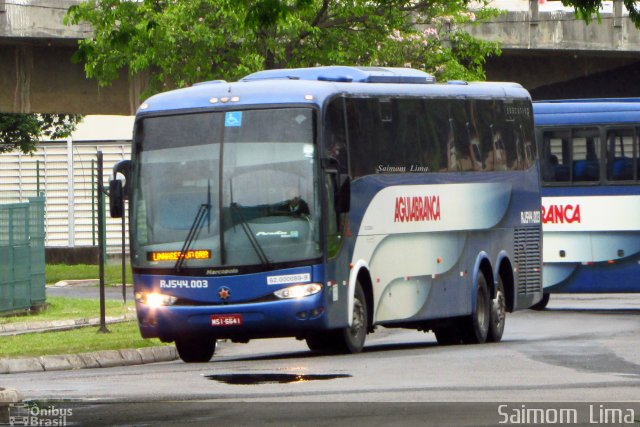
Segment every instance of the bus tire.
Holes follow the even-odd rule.
[[[544,310],[547,306],[550,299],[550,293],[546,292],[544,293],[543,294],[543,298],[537,303],[530,307],[530,309],[538,311],[540,311]]]
[[[336,331],[334,336],[332,349],[339,353],[357,353],[361,352],[365,342],[368,329],[368,317],[366,297],[360,284],[357,280],[355,290],[353,312],[353,320],[352,325]]]
[[[501,339],[503,334],[506,321],[506,302],[503,282],[501,277],[499,276],[495,297],[489,301],[491,306],[490,315],[490,323],[487,338],[487,342],[499,342]]]
[[[306,337],[305,340],[308,347],[311,351],[322,352],[330,350],[332,346],[332,342],[328,337],[326,333],[316,333],[318,334],[313,334]]]
[[[210,361],[215,351],[217,341],[208,336],[202,336],[196,335],[176,339],[175,344],[178,354],[181,360],[186,363],[206,363]]]
[[[482,271],[478,271],[476,286],[475,285],[476,299],[475,309],[471,315],[464,319],[463,337],[462,339],[465,344],[477,344],[486,342],[490,321],[490,299],[485,277]]]

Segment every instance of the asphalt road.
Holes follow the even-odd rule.
[[[245,344],[221,343],[211,363],[187,365],[179,361],[117,368],[7,375],[0,377],[0,385],[18,389],[27,399],[40,401],[40,406],[75,409],[69,420],[81,424],[89,418],[92,425],[180,425],[187,421],[194,425],[410,425],[501,425],[505,418],[511,422],[539,407],[544,407],[543,416],[577,414],[577,424],[593,425],[599,414],[631,417],[637,423],[640,415],[640,295],[612,295],[582,296],[555,295],[544,312],[524,311],[509,315],[503,340],[499,344],[438,346],[432,334],[382,328],[368,337],[364,352],[356,355],[318,355],[308,352],[305,343],[291,339],[258,340]]]

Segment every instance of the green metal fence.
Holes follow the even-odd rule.
[[[44,197],[29,198],[29,203],[17,203],[0,205],[0,313],[27,309],[44,303],[46,298],[45,291],[45,258],[44,243],[45,239],[44,218],[45,201]]]

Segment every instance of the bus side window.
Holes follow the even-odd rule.
[[[568,165],[569,159],[569,140],[567,132],[544,132],[543,137],[543,145],[542,150],[543,154],[542,165],[542,177],[545,182],[563,182],[570,181],[571,177],[571,171]]]
[[[499,130],[495,130],[492,122],[489,127],[492,149],[487,155],[486,166],[487,170],[503,171],[508,169],[507,164],[507,157],[501,133]]]
[[[573,181],[582,182],[599,181],[600,177],[599,173],[600,169],[599,155],[600,151],[600,140],[597,129],[581,129],[573,131],[572,139]]]
[[[633,149],[635,136],[633,129],[621,130],[612,130],[607,133],[607,179],[613,181],[628,181],[634,179],[634,170],[633,166],[634,154]]]
[[[474,158],[475,155],[473,147],[475,141],[473,141],[469,131],[469,125],[465,102],[457,99],[449,101],[450,114],[449,119],[450,135],[448,141],[448,147],[450,151],[450,161],[449,170],[455,170],[464,172],[478,170],[477,164]]]
[[[480,146],[480,138],[476,129],[475,126],[468,122],[466,124],[466,129],[469,151],[471,163],[471,170],[478,171],[483,170],[482,157]]]
[[[366,175],[375,174],[380,165],[380,144],[385,142],[381,134],[379,114],[379,107],[376,98],[346,98],[347,118],[347,123],[349,158],[352,179],[355,179]]]
[[[440,99],[427,99],[423,100],[420,120],[422,141],[423,142],[422,151],[424,162],[432,171],[445,171],[449,170],[450,154],[450,150],[453,138],[450,130],[446,100]],[[438,141],[452,141],[444,146]]]
[[[335,98],[329,105],[326,111],[325,130],[324,134],[325,136],[325,156],[334,159],[338,162],[339,172],[347,174],[349,169],[347,150],[346,131],[344,115],[344,98]]]

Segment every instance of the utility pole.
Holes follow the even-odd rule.
[[[99,272],[100,294],[100,326],[98,332],[101,333],[108,333],[110,332],[106,326],[105,303],[105,282],[104,273],[105,251],[105,230],[104,226],[105,218],[104,198],[103,169],[103,155],[102,151],[98,151],[97,156],[97,177],[98,199],[98,234],[99,256]]]

